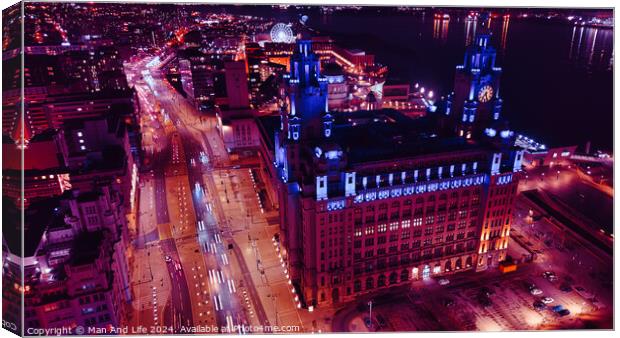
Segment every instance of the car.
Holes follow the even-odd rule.
[[[543,277],[548,280],[552,282],[558,279],[555,273],[551,271],[547,271],[543,273]]]
[[[546,304],[539,300],[538,300],[533,303],[533,305],[534,309],[539,310],[543,310],[547,308]]]
[[[375,318],[377,323],[379,326],[380,327],[385,327],[387,326],[387,322],[383,316],[379,314],[377,314]]]
[[[574,286],[573,288],[579,295],[588,300],[594,298],[594,295],[581,286]]]
[[[525,287],[528,291],[534,288],[536,288],[536,285],[530,282],[526,281],[524,281],[524,285]]]
[[[563,305],[557,305],[552,307],[551,306],[551,310],[556,313],[557,313],[565,309]]]
[[[445,298],[444,300],[443,298],[443,305],[446,307],[451,307],[455,305],[455,301],[453,299],[449,298]]]
[[[371,319],[368,317],[364,317],[363,321],[364,321],[365,326],[369,329],[373,329],[376,328],[373,324]]]
[[[487,287],[483,287],[480,289],[480,293],[488,297],[489,297],[495,294],[495,291]]]
[[[539,300],[543,303],[545,304],[549,304],[555,301],[554,300],[552,297],[551,297],[543,297]]]
[[[443,278],[438,280],[438,284],[444,286],[442,285],[447,285],[451,282],[447,279]]]
[[[558,315],[562,317],[566,316],[570,314],[570,311],[568,309],[564,309],[557,312]]]
[[[543,293],[542,290],[539,289],[535,287],[535,288],[530,289],[530,293],[533,295],[539,295]]]
[[[560,285],[559,289],[563,292],[567,293],[572,291],[572,289],[571,285],[567,283],[564,283]]]
[[[166,263],[167,262],[171,262],[172,260],[172,258],[170,256],[166,255],[165,258]]]

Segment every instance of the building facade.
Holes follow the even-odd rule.
[[[302,40],[297,43],[286,80],[287,102],[274,138],[274,166],[279,177],[278,185],[282,249],[293,283],[300,291],[306,306],[319,306],[354,300],[358,295],[417,280],[469,270],[481,270],[495,266],[506,257],[512,210],[523,153],[512,146],[509,138],[482,137],[476,140],[458,134],[450,135],[438,132],[432,118],[411,119],[393,109],[330,115],[328,108],[326,78],[320,73],[319,58],[312,50],[312,42]]]

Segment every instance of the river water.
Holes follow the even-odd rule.
[[[568,22],[525,18],[512,15],[508,18],[499,16],[491,21],[492,43],[498,51],[498,65],[503,68],[501,83],[501,94],[504,100],[504,115],[511,122],[512,128],[550,146],[577,145],[582,146],[590,140],[594,149],[612,150],[613,144],[613,31],[608,29],[577,27]],[[279,10],[266,6],[237,6],[226,11],[267,17],[283,22],[296,22],[301,14],[309,15],[307,25],[323,35],[329,35],[345,48],[361,49],[376,56],[376,60],[388,66],[390,76],[404,81],[419,82],[443,95],[452,91],[455,66],[461,63],[466,46],[473,38],[475,24],[465,19],[467,12],[457,13],[451,12],[450,20],[435,19],[432,11],[400,13],[394,10],[379,7],[358,11],[338,11],[323,13],[316,8]]]

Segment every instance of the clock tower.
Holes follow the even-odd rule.
[[[499,97],[501,68],[495,66],[496,56],[496,51],[490,44],[489,20],[482,19],[480,32],[465,52],[463,64],[457,66],[455,75],[454,92],[449,95],[446,105],[446,115],[450,115],[451,125],[455,128],[458,135],[469,138],[479,135],[499,120],[503,100]]]

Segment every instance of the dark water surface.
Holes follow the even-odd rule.
[[[492,43],[498,50],[498,65],[503,68],[500,93],[504,100],[504,113],[514,129],[549,145],[583,145],[588,141],[592,141],[592,148],[613,149],[613,30],[573,26],[569,23],[519,18],[513,14],[507,21],[501,16],[492,20],[491,27],[493,31]],[[280,10],[261,6],[238,6],[227,11],[269,17],[282,22],[295,22],[301,13],[309,16],[308,25],[322,34],[331,36],[343,47],[361,49],[376,55],[376,60],[388,66],[390,76],[411,82],[419,82],[443,95],[452,91],[455,65],[461,63],[466,45],[474,35],[474,23],[465,21],[465,14],[452,14],[450,20],[435,19],[432,13],[399,13],[391,9],[374,8],[356,12],[344,11],[321,13],[317,8]]]

